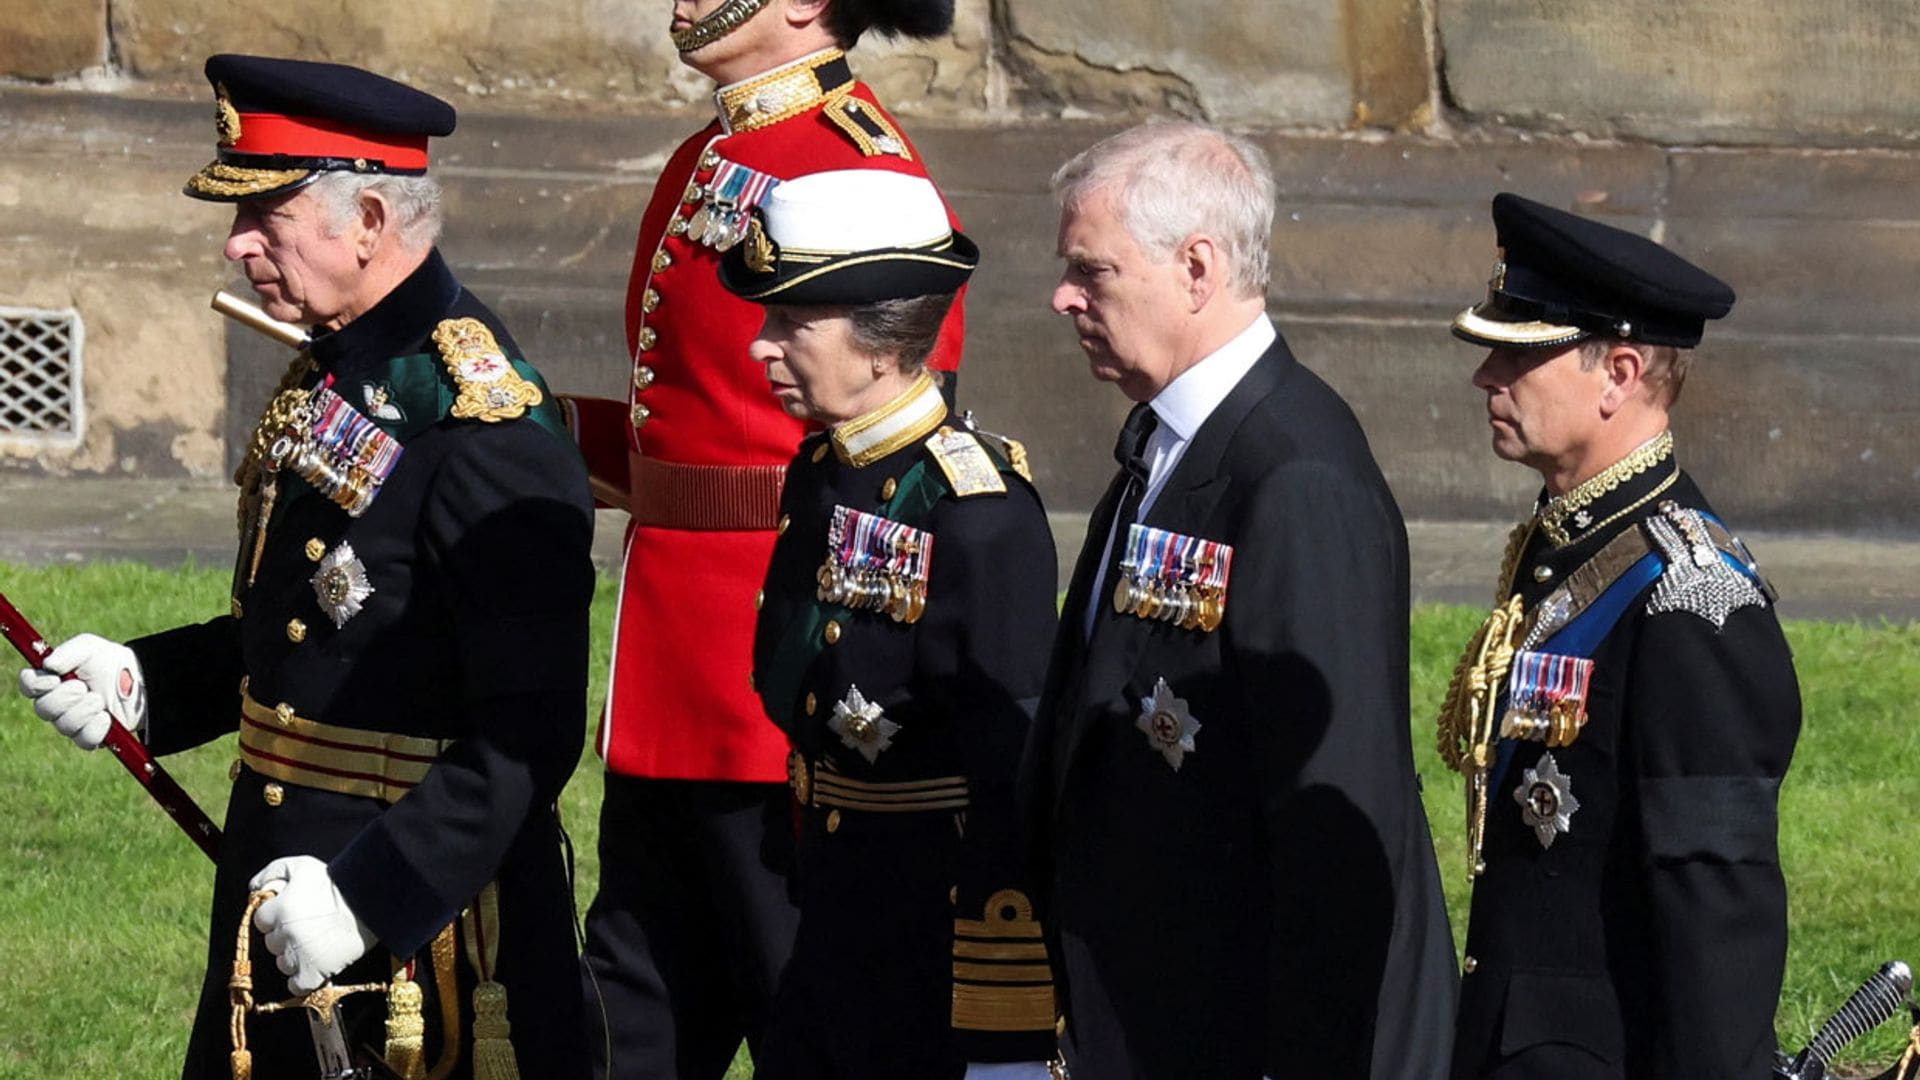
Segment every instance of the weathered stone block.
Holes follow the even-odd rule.
[[[1802,0],[1769,4],[1738,0],[1460,0],[1439,5],[1439,25],[1452,103],[1475,117],[1547,129],[1626,134],[1676,142],[1754,141],[1791,143],[1910,142],[1920,137],[1920,7],[1881,0]]]
[[[108,53],[107,0],[0,0],[0,25],[7,29],[0,37],[0,74],[32,80],[48,80],[71,75],[106,62]]]

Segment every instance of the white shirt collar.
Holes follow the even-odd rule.
[[[1151,400],[1150,404],[1160,423],[1183,442],[1192,439],[1199,428],[1277,338],[1277,332],[1265,311],[1230,341],[1174,379]]]

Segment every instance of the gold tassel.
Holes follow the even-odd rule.
[[[408,977],[403,967],[394,977],[389,990],[388,1011],[384,1057],[388,1066],[406,1080],[422,1080],[425,1076],[424,1022],[422,1010],[423,993],[419,984]]]
[[[252,1063],[250,1051],[241,1049],[230,1052],[230,1069],[233,1080],[252,1080]]]
[[[510,1027],[507,1012],[507,997],[505,988],[497,982],[487,981],[476,986],[473,996],[474,1015],[473,1028],[474,1035],[473,1064],[474,1080],[519,1080],[516,1058],[510,1040]]]

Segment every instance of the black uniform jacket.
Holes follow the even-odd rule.
[[[508,358],[521,355],[494,315],[462,288],[437,253],[370,311],[312,344],[313,384],[323,380],[404,444],[403,455],[370,505],[358,519],[283,469],[256,572],[250,575],[251,539],[236,569],[234,614],[132,642],[150,683],[149,743],[158,754],[182,750],[234,732],[241,717],[243,676],[252,700],[322,724],[444,741],[438,757],[415,788],[393,801],[274,781],[236,762],[212,904],[208,969],[186,1069],[188,1077],[228,1076],[228,979],[248,879],[276,857],[304,854],[322,858],[350,907],[383,946],[334,979],[337,984],[387,980],[393,958],[420,957],[429,1062],[439,1060],[440,1007],[425,946],[493,881],[499,887],[498,967],[523,1076],[584,1075],[580,992],[562,840],[553,805],[582,752],[592,519],[584,469],[573,446],[549,428],[551,401],[520,418],[486,422],[448,417],[454,385],[430,336],[442,319],[469,317],[486,324]],[[298,1012],[256,1018],[249,1024],[256,1076],[312,1076],[315,1055]],[[312,583],[321,559],[349,544],[372,589],[358,612],[337,629]],[[382,998],[348,998],[344,1008],[356,1039],[381,1047]],[[255,996],[264,1002],[286,997],[285,984],[255,933]],[[461,958],[462,1042],[471,1039],[471,973]]]
[[[1539,742],[1518,742],[1505,772],[1490,788],[1483,857],[1487,867],[1473,891],[1454,1070],[1455,1077],[1752,1079],[1769,1075],[1787,938],[1786,891],[1777,858],[1777,794],[1797,738],[1801,710],[1792,659],[1771,605],[1758,596],[1727,615],[1723,626],[1685,608],[1651,614],[1649,585],[1631,603],[1594,652],[1585,726],[1573,744],[1550,751],[1578,807],[1548,848],[1541,845],[1513,793],[1549,751]],[[1517,565],[1513,587],[1531,608],[1624,531],[1644,529],[1663,503],[1711,512],[1699,490],[1669,457],[1593,503],[1562,547],[1536,528]]]
[[[1000,441],[942,427],[1003,490],[957,495],[926,444],[945,411],[928,381],[932,416],[902,431],[860,465],[841,459],[828,432],[807,437],[787,473],[779,529],[757,625],[754,680],[768,713],[795,747],[794,788],[800,807],[800,846],[794,882],[802,921],[778,1001],[767,1074],[939,1078],[963,1061],[1040,1060],[1052,1056],[1054,1010],[1044,949],[1023,878],[1013,785],[1056,622],[1056,565],[1051,533],[1037,493],[1009,465]],[[880,611],[819,600],[820,573],[833,554],[827,537],[836,506],[874,514],[932,535],[924,614],[909,624]],[[835,717],[855,696],[880,709],[888,729],[855,739]],[[783,1073],[787,1053],[813,1064]]]
[[[1091,581],[1117,507],[1121,476],[1095,510],[1065,605],[1047,686],[1029,748],[1025,794],[1049,894],[1041,912],[1051,937],[1074,1074],[1106,1079],[1418,1077],[1444,1073],[1455,984],[1453,952],[1433,850],[1411,763],[1407,684],[1408,574],[1404,525],[1356,421],[1342,400],[1277,341],[1201,426],[1143,521],[1146,525],[1233,546],[1223,625],[1211,633],[1115,613]],[[1135,724],[1161,678],[1201,726],[1177,771]],[[1082,641],[1082,617],[1090,600],[1100,605],[1090,640]]]

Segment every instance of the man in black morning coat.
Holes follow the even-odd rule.
[[[452,131],[455,111],[441,100],[355,67],[225,54],[206,64],[218,98],[219,159],[188,180],[186,194],[235,207],[225,250],[273,317],[312,327],[312,338],[261,421],[242,473],[244,525],[229,614],[120,645],[88,634],[64,643],[20,685],[60,732],[91,749],[114,722],[136,729],[158,755],[239,733],[212,901],[208,966],[183,1075],[198,1080],[229,1077],[228,979],[249,893],[278,889],[254,914],[252,996],[264,1004],[321,986],[386,982],[410,959],[418,1009],[408,1013],[405,988],[343,999],[344,1053],[382,1055],[398,1074],[497,1077],[517,1059],[521,1077],[584,1077],[587,1060],[568,875],[554,803],[582,752],[592,517],[584,470],[548,393],[495,316],[457,281],[437,250],[439,190],[427,172],[429,137]],[[316,1075],[316,1044],[301,1009],[248,1017],[245,1026],[253,1076],[282,1080]]]
[[[1440,720],[1443,752],[1465,773],[1483,833],[1472,899],[1453,1072],[1456,1080],[1755,1080],[1769,1075],[1787,940],[1787,894],[1777,854],[1777,797],[1801,724],[1794,664],[1763,577],[1678,463],[1667,420],[1707,321],[1727,314],[1735,298],[1729,286],[1644,237],[1511,194],[1498,195],[1491,208],[1502,251],[1485,300],[1455,319],[1454,335],[1489,350],[1472,380],[1484,392],[1493,453],[1539,471],[1545,487],[1530,516],[1514,530],[1497,586],[1499,606],[1464,657]]]
[[[1404,525],[1356,421],[1341,399],[1293,358],[1264,313],[1273,180],[1259,149],[1207,127],[1147,125],[1115,136],[1067,163],[1053,181],[1063,206],[1058,252],[1067,264],[1052,306],[1071,318],[1096,379],[1113,382],[1136,404],[1116,452],[1125,466],[1095,510],[1069,591],[1025,770],[1027,805],[1063,1016],[1064,1063],[1081,1079],[1419,1078],[1444,1074],[1456,975],[1440,883],[1411,757],[1407,692],[1408,588]]]

